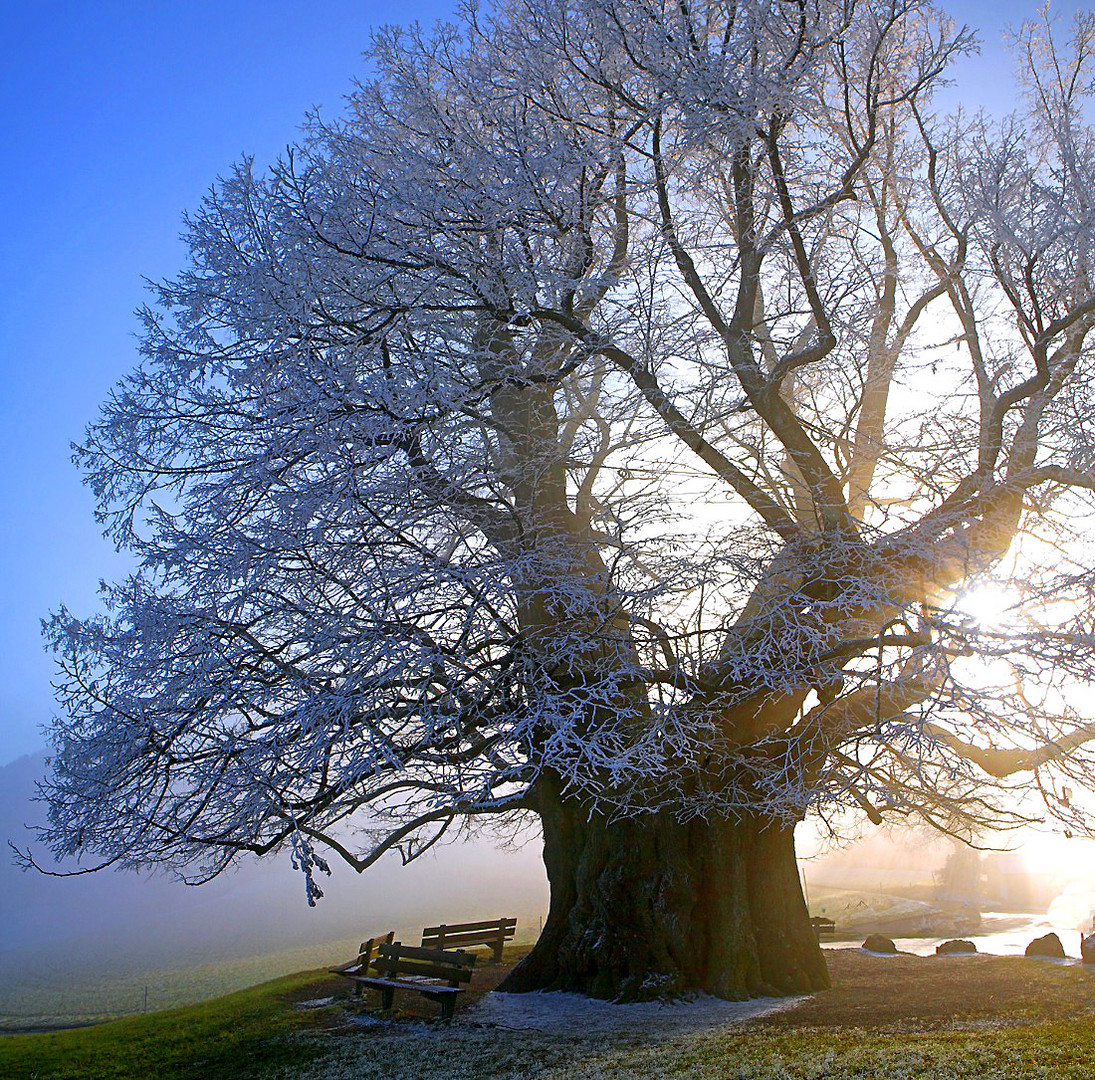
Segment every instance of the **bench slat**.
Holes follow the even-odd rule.
[[[394,944],[379,946],[372,968],[381,976],[404,974],[440,979],[454,983],[470,981],[476,958],[473,954],[457,951],[446,951]]]
[[[445,951],[454,950],[464,945],[485,944],[494,943],[505,936],[497,932],[464,932],[458,933],[446,931],[442,940],[440,935],[434,937],[424,934],[422,940],[428,944],[443,940],[446,945]]]
[[[413,990],[422,994],[443,996],[464,993],[466,988],[444,986],[436,984],[420,983],[403,980],[393,980],[376,977],[355,975],[349,977],[358,983],[372,987],[383,989],[387,988]]]
[[[469,982],[472,977],[472,968],[456,965],[449,966],[412,963],[407,963],[401,960],[389,961],[378,959],[373,963],[373,969],[382,976],[397,974],[404,974],[445,980],[455,982]]]
[[[377,959],[395,956],[421,961],[449,965],[473,967],[477,959],[476,955],[457,950],[442,950],[433,948],[409,946],[396,943],[390,946],[382,945],[377,949]]]
[[[483,931],[492,929],[507,932],[516,928],[517,918],[502,918],[498,919],[478,922],[458,924],[444,924],[437,926],[424,928],[423,936],[429,935],[434,936],[444,932],[446,938],[452,933],[460,932]]]

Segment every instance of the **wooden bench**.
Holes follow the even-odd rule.
[[[448,951],[412,947],[396,943],[379,943],[371,966],[376,975],[347,974],[358,986],[381,990],[383,1009],[391,1009],[395,990],[411,990],[441,1004],[442,1018],[449,1019],[454,1015],[456,996],[465,989],[458,984],[470,982],[475,959],[474,955],[461,951]]]
[[[818,941],[835,936],[835,921],[818,915],[809,919]]]
[[[394,931],[389,931],[385,936],[371,938],[360,944],[358,956],[353,960],[328,968],[329,972],[348,977],[359,975],[366,975],[373,961],[377,949],[380,944],[392,944],[394,937]],[[355,996],[363,993],[360,985],[355,984],[354,989]]]
[[[447,949],[462,949],[469,946],[483,944],[493,948],[493,958],[495,962],[501,961],[504,942],[514,937],[517,923],[517,918],[500,918],[494,920],[460,924],[444,924],[423,929],[421,943],[422,948]]]

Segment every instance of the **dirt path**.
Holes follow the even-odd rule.
[[[880,1028],[915,1031],[952,1027],[1025,1024],[1095,1014],[1095,967],[1069,962],[983,955],[950,956],[874,955],[855,948],[826,950],[833,987],[804,1000],[792,1008],[753,1021],[769,1027]]]

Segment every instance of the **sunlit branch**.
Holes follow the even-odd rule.
[[[1031,772],[1063,758],[1073,751],[1095,740],[1095,724],[1084,725],[1064,735],[1033,749],[992,747],[971,744],[936,724],[925,724],[924,731],[993,778],[1003,778],[1019,772]]]

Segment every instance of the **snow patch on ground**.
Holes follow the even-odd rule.
[[[758,998],[745,1001],[729,1001],[703,995],[689,1001],[649,1002],[622,1005],[564,992],[514,994],[491,992],[460,1016],[463,1022],[520,1030],[601,1032],[659,1034],[674,1034],[703,1030],[741,1023],[759,1016],[791,1008],[808,999],[804,997],[776,998]]]
[[[348,1025],[355,1027],[380,1026],[391,1030],[395,1026],[389,1021],[365,1012],[347,1012],[342,1020]],[[405,1025],[408,1031],[412,1031],[412,1025]],[[425,1025],[415,1025],[421,1029]]]

